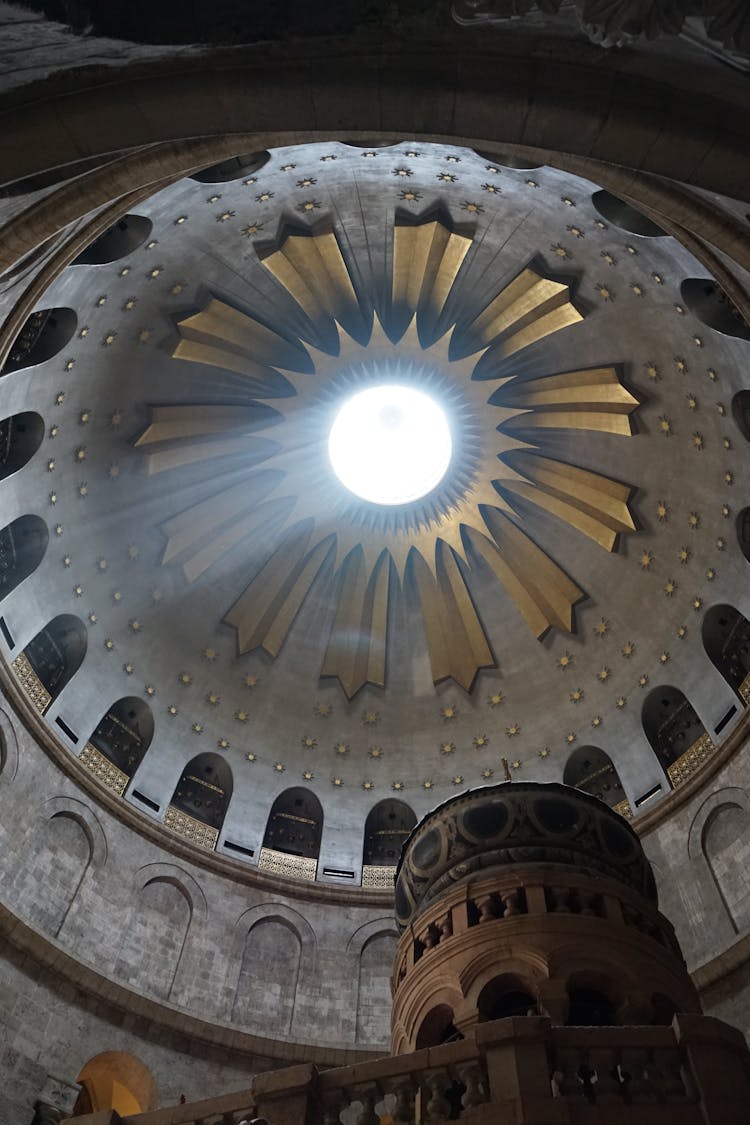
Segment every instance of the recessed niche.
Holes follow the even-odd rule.
[[[592,203],[599,214],[609,223],[630,233],[644,237],[666,237],[666,232],[650,219],[634,207],[605,190],[600,190],[592,194]]]
[[[725,335],[750,340],[750,328],[738,308],[717,282],[709,278],[692,278],[682,281],[680,288],[682,299],[691,312],[706,326]]]
[[[105,231],[74,259],[73,265],[100,265],[115,262],[132,253],[144,243],[151,233],[153,225],[149,218],[135,214],[129,214],[124,216]]]
[[[203,184],[210,184],[228,182],[256,173],[264,167],[270,159],[270,153],[266,151],[242,154],[212,165],[192,174],[189,178]]]
[[[72,338],[77,326],[77,315],[71,308],[62,307],[39,310],[29,316],[15,339],[1,373],[6,374],[43,363],[52,358],[62,350]]]

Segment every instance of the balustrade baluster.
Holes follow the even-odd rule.
[[[462,1111],[464,1112],[486,1102],[487,1098],[482,1070],[478,1062],[471,1062],[459,1067],[458,1072],[461,1081],[466,1088],[461,1098]]]
[[[408,1082],[398,1086],[395,1091],[395,1105],[392,1114],[393,1120],[396,1125],[414,1125],[414,1104],[417,1088],[413,1082]]]
[[[429,1095],[425,1100],[425,1105],[422,1119],[423,1125],[438,1125],[447,1120],[450,1114],[451,1106],[445,1095],[445,1090],[450,1086],[451,1081],[446,1072],[441,1070],[427,1075],[425,1079],[425,1085]]]

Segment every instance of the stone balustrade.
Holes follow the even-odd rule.
[[[637,1120],[640,1125],[680,1120],[680,1125],[719,1121],[724,1125],[740,1125],[737,1106],[750,1101],[750,1077],[744,1040],[739,1032],[710,1018],[692,1014],[676,1016],[671,1027],[553,1027],[548,1019],[537,1017],[511,1018],[480,1024],[463,1040],[412,1053],[319,1072],[311,1063],[257,1075],[251,1089],[192,1104],[175,1106],[121,1119],[117,1113],[108,1111],[71,1119],[70,1125],[208,1125],[234,1125],[260,1115],[276,1125],[362,1125],[439,1125],[448,1120],[464,1119],[482,1125],[508,1120],[548,1125],[605,1120],[611,1125]],[[596,1117],[591,1117],[590,1105],[597,1105]]]
[[[671,923],[644,898],[613,881],[600,878],[594,891],[590,877],[577,875],[562,868],[546,868],[544,881],[540,881],[540,870],[536,868],[529,882],[522,871],[516,870],[505,875],[496,872],[484,879],[477,879],[469,885],[463,884],[441,896],[440,901],[422,912],[403,935],[393,977],[394,988],[398,986],[425,955],[437,946],[462,935],[476,926],[499,923],[498,938],[508,923],[529,915],[570,914],[603,919],[615,924],[634,928],[663,948],[682,957]]]

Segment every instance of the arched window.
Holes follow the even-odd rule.
[[[218,754],[208,752],[196,756],[188,762],[182,773],[174,792],[170,806],[167,822],[173,829],[179,831],[174,813],[182,813],[216,831],[209,836],[212,841],[210,847],[214,846],[225,817],[233,791],[232,772],[227,762]]]
[[[732,414],[744,438],[750,442],[750,390],[743,390],[734,395],[732,402]]]
[[[87,649],[87,634],[84,624],[74,615],[58,615],[27,644],[23,652],[13,662],[14,670],[23,688],[40,711],[44,712],[50,704],[60,693],[81,665]]]
[[[135,773],[152,739],[154,730],[154,719],[150,708],[147,703],[137,697],[124,697],[114,703],[100,721],[89,739],[91,744],[124,774],[129,778]]]
[[[323,814],[322,807],[317,797],[307,789],[300,787],[286,790],[275,799],[268,820],[262,847],[287,854],[316,860],[319,856],[323,822]]]
[[[82,1087],[73,1111],[73,1116],[116,1110],[120,1116],[139,1114],[156,1108],[158,1104],[157,1090],[151,1073],[137,1057],[124,1052],[104,1052],[88,1061],[78,1076],[77,1081]]]
[[[478,156],[492,164],[517,170],[532,171],[537,169],[541,166],[529,162],[529,158],[523,158],[501,150],[492,153],[485,151],[475,150]]]
[[[448,1004],[437,1004],[424,1018],[417,1034],[415,1046],[415,1051],[427,1047],[433,1047],[441,1044],[463,1039],[463,1036],[454,1025],[454,1012]]]
[[[609,756],[602,750],[594,746],[584,746],[574,751],[570,756],[564,769],[563,782],[592,795],[605,802],[611,807],[619,805],[626,799],[619,776]]]
[[[208,184],[229,182],[257,172],[270,160],[270,153],[266,151],[243,154],[228,159],[208,167],[192,174],[189,178],[204,184]]]
[[[0,600],[9,594],[38,567],[47,549],[49,538],[49,533],[45,522],[37,515],[23,515],[0,530]]]
[[[738,611],[727,604],[712,607],[705,615],[702,627],[702,636],[704,647],[709,658],[732,688],[746,705],[750,699],[750,622]]]
[[[147,217],[135,214],[129,214],[124,216],[105,231],[80,253],[72,265],[97,265],[115,262],[131,253],[144,243],[149,236],[153,226],[152,221]]]
[[[615,1008],[608,997],[601,991],[590,987],[576,986],[569,989],[569,1012],[567,1022],[567,1026],[613,1026],[616,1022]]]
[[[630,233],[644,237],[656,237],[665,236],[666,232],[649,218],[632,206],[605,190],[600,190],[593,193],[591,199],[596,211],[606,220],[613,225]]]
[[[736,522],[736,530],[739,546],[746,560],[750,563],[750,507],[746,507],[738,514]]]
[[[526,1016],[530,1010],[536,1011],[536,1002],[532,990],[526,981],[512,974],[503,974],[487,983],[482,989],[477,1000],[478,1021],[482,1022],[515,1016]]]
[[[53,357],[66,346],[74,334],[77,324],[77,316],[71,308],[53,308],[39,311],[31,314],[23,326],[12,346],[1,373],[6,374],[24,368],[40,364]]]
[[[644,702],[642,712],[642,722],[645,733],[662,767],[668,775],[673,786],[683,779],[679,765],[680,759],[690,751],[697,757],[707,756],[713,748],[705,728],[691,704],[680,690],[670,686],[662,686],[651,691]]]
[[[404,801],[388,798],[375,805],[369,813],[365,823],[363,858],[363,866],[395,867],[399,859],[403,843],[417,822],[415,813]]]
[[[706,326],[723,334],[750,340],[750,330],[738,308],[715,280],[707,278],[691,278],[683,281],[680,288],[683,301],[694,315]]]
[[[0,481],[23,468],[40,446],[44,436],[44,421],[37,412],[23,412],[4,419],[0,424]]]

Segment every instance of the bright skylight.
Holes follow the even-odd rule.
[[[445,413],[429,395],[408,386],[386,384],[366,388],[346,401],[336,416],[330,432],[328,446],[330,462],[337,477],[349,490],[362,499],[381,505],[397,505],[412,502],[428,494],[442,479],[451,460],[452,438]]]

